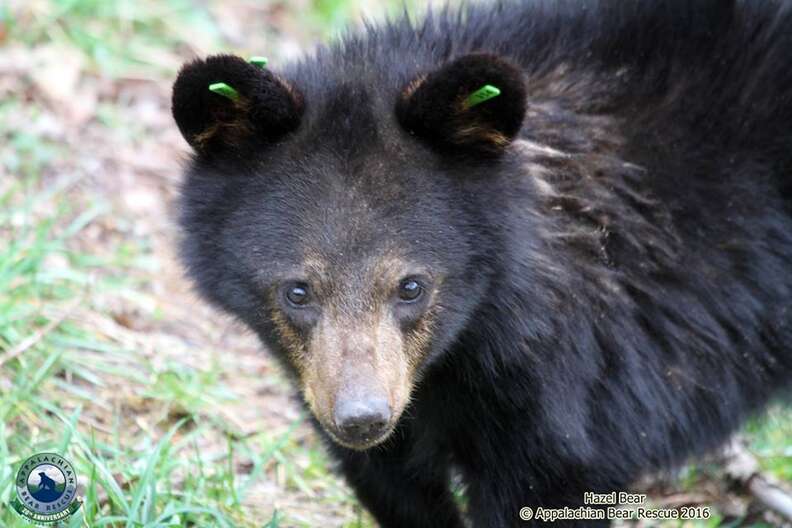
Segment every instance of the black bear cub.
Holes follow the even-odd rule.
[[[789,386],[792,369],[792,2],[765,0],[504,2],[430,14],[420,23],[401,20],[366,29],[293,65],[270,69],[227,54],[185,64],[173,88],[174,119],[193,150],[182,193],[183,260],[200,293],[253,328],[291,374],[328,447],[357,496],[383,527],[463,527],[465,522],[449,489],[449,472],[459,472],[465,483],[468,517],[475,528],[521,526],[520,507],[575,508],[584,504],[584,494],[626,490],[640,475],[677,464],[716,447],[748,417]]]

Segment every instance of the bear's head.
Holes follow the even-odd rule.
[[[243,320],[277,353],[297,381],[315,417],[338,443],[363,450],[386,439],[408,405],[415,387],[434,363],[453,360],[446,355],[485,299],[498,298],[493,276],[502,242],[498,227],[499,192],[514,179],[509,144],[520,130],[525,112],[525,91],[520,70],[507,61],[494,55],[470,54],[433,66],[404,68],[386,72],[330,65],[320,72],[306,62],[279,76],[234,56],[216,56],[186,64],[173,87],[173,112],[180,130],[194,151],[182,192],[183,255],[189,273],[204,296]],[[207,86],[222,82],[233,89],[224,95],[209,90]]]

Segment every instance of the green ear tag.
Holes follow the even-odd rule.
[[[261,56],[254,56],[249,58],[249,62],[252,64],[261,68],[265,68],[268,62],[268,58]]]
[[[217,94],[227,98],[233,101],[237,101],[240,97],[239,93],[233,88],[227,84],[223,82],[217,82],[209,85],[209,90]]]
[[[464,103],[466,108],[470,108],[486,101],[500,95],[500,90],[495,86],[487,84],[483,86],[471,94],[466,98]]]

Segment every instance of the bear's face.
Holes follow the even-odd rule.
[[[384,437],[403,411],[420,370],[432,356],[446,348],[487,288],[487,278],[474,263],[480,250],[466,219],[447,199],[450,189],[442,174],[434,174],[418,166],[385,167],[375,157],[354,167],[322,153],[307,158],[300,168],[268,162],[260,177],[239,178],[241,188],[232,212],[214,237],[222,241],[223,279],[226,284],[209,296],[223,295],[221,302],[251,321],[274,349],[281,350],[298,376],[304,396],[317,418],[336,439],[349,446],[365,447]],[[354,424],[344,427],[346,413],[367,412],[366,405],[381,415],[367,433]],[[243,293],[222,291],[230,282],[238,282]]]
[[[452,345],[487,291],[490,279],[485,266],[489,236],[470,206],[462,180],[471,156],[494,160],[518,130],[525,107],[520,74],[495,57],[468,56],[406,85],[388,115],[380,116],[367,89],[350,85],[328,91],[323,100],[303,100],[299,87],[233,57],[217,57],[185,66],[174,89],[174,113],[180,128],[197,153],[184,187],[182,223],[186,232],[183,252],[191,275],[204,295],[245,321],[286,360],[316,418],[337,442],[362,450],[383,441],[393,429],[423,371]],[[468,116],[460,96],[485,83],[498,83],[506,103]],[[236,100],[226,100],[201,88],[223,80],[240,92]]]

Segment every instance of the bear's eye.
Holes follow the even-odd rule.
[[[398,293],[400,300],[407,302],[412,302],[418,299],[423,294],[423,288],[421,284],[414,279],[408,279],[401,280]]]
[[[292,305],[299,306],[305,305],[309,299],[309,289],[307,284],[303,283],[294,283],[287,288],[285,294],[286,298]]]

